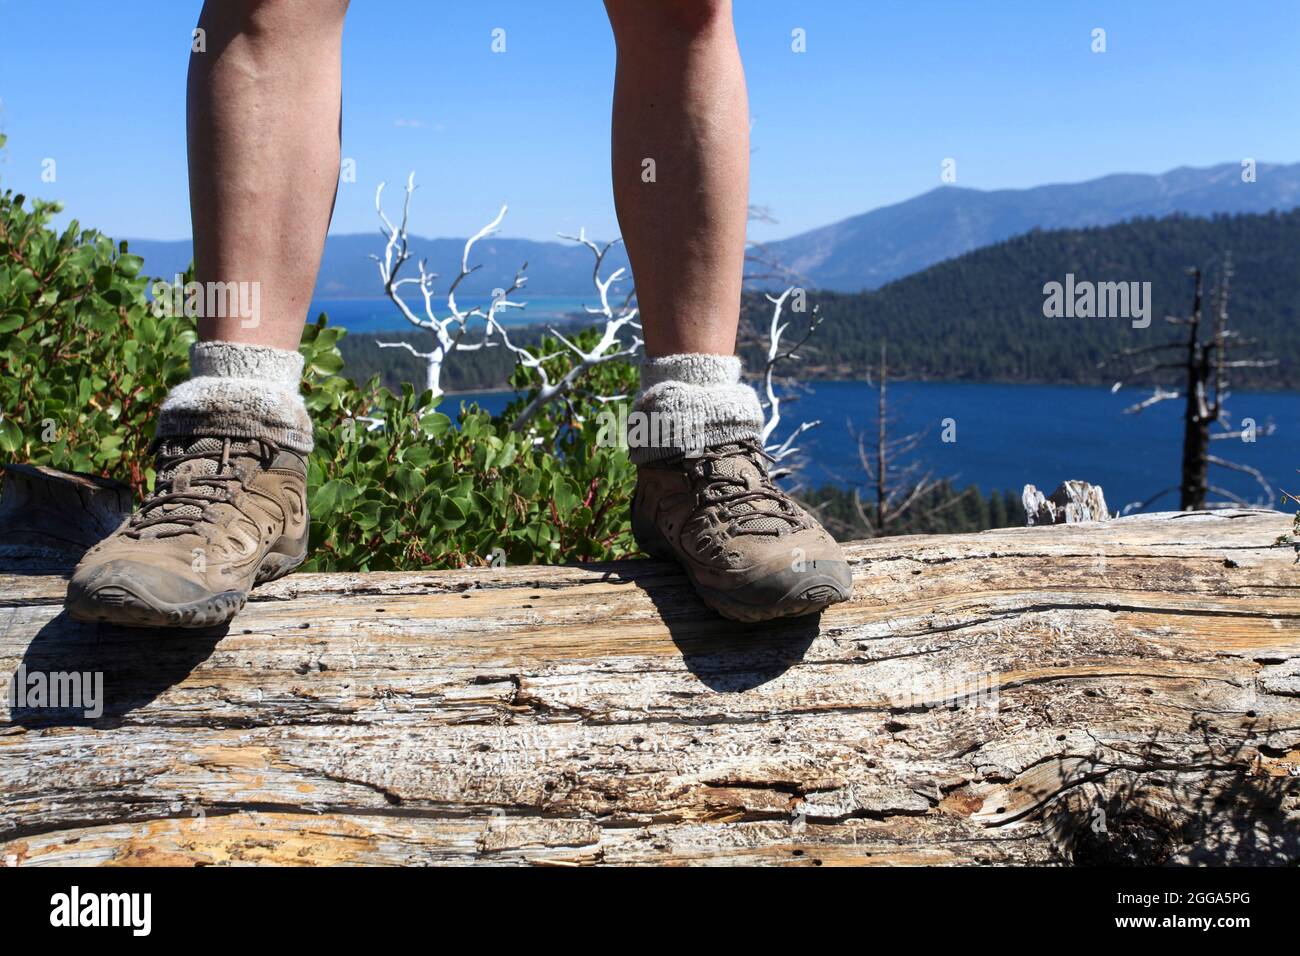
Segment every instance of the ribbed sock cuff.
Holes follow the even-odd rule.
[[[300,352],[223,342],[197,342],[190,348],[191,379],[171,390],[161,407],[157,435],[164,438],[203,436],[270,439],[285,448],[307,455],[313,448],[312,425],[299,390],[304,363]]]
[[[641,370],[641,386],[628,421],[627,438],[630,461],[639,465],[722,444],[757,438],[763,425],[763,414],[757,395],[751,387],[740,383],[741,365],[739,357],[701,354],[680,354],[644,360]]]

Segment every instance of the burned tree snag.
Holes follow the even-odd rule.
[[[1131,504],[1128,509],[1142,510],[1168,493],[1178,490],[1181,510],[1191,511],[1224,506],[1268,506],[1274,502],[1274,491],[1259,470],[1212,455],[1209,451],[1211,441],[1240,437],[1241,433],[1230,428],[1226,403],[1231,391],[1229,370],[1236,368],[1257,368],[1277,366],[1277,360],[1266,358],[1230,358],[1230,349],[1258,344],[1256,339],[1245,339],[1229,326],[1228,305],[1233,262],[1227,254],[1214,296],[1215,314],[1212,324],[1204,320],[1203,274],[1198,267],[1187,270],[1193,278],[1193,304],[1188,316],[1166,316],[1166,323],[1187,328],[1186,338],[1120,351],[1101,365],[1121,362],[1131,366],[1131,360],[1139,356],[1154,356],[1143,365],[1128,369],[1113,389],[1151,375],[1176,374],[1182,378],[1181,390],[1167,390],[1157,383],[1151,396],[1125,409],[1126,414],[1137,414],[1159,402],[1183,398],[1184,405],[1180,484],[1162,489],[1143,502]],[[1213,465],[1250,475],[1260,487],[1262,496],[1253,503],[1211,482],[1209,468]],[[1273,432],[1271,423],[1257,433],[1265,436]],[[1211,430],[1216,423],[1223,427],[1219,432]],[[1209,500],[1212,493],[1224,501]]]

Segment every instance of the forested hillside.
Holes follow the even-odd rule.
[[[1189,309],[1192,285],[1185,269],[1196,264],[1207,271],[1206,290],[1218,276],[1225,251],[1232,253],[1234,273],[1230,306],[1233,327],[1281,361],[1277,368],[1237,370],[1233,382],[1240,388],[1293,388],[1300,370],[1300,209],[1292,212],[1201,218],[1181,216],[1142,220],[1106,227],[1033,232],[942,263],[874,291],[854,294],[815,292],[807,300],[819,304],[825,320],[805,349],[806,362],[786,368],[798,378],[864,378],[877,360],[881,337],[888,337],[891,378],[1054,383],[1105,383],[1112,374],[1096,365],[1116,350],[1164,341],[1176,333],[1162,319]],[[1151,282],[1151,325],[1137,330],[1127,318],[1045,318],[1043,285],[1064,280],[1069,272],[1079,281]],[[361,380],[378,371],[390,387],[423,381],[423,363],[402,349],[377,350],[370,335],[342,340],[349,375]],[[455,391],[504,386],[513,363],[503,349],[457,355],[448,365],[444,383]],[[772,307],[759,292],[746,296],[743,316],[748,342],[765,335]],[[741,348],[750,369],[761,368],[765,352],[754,344]],[[428,338],[423,332],[382,336],[386,340],[405,338],[424,349]],[[790,312],[791,335],[802,317]]]
[[[1141,220],[1105,227],[1032,232],[949,260],[871,292],[852,294],[821,292],[813,296],[826,320],[813,338],[804,377],[861,378],[877,357],[881,336],[888,338],[891,376],[924,379],[1091,383],[1109,380],[1096,364],[1119,348],[1141,346],[1168,339],[1175,332],[1162,319],[1167,314],[1183,314],[1190,306],[1191,282],[1185,269],[1196,265],[1208,271],[1207,288],[1216,277],[1225,252],[1231,251],[1234,267],[1230,308],[1233,326],[1281,361],[1277,369],[1243,369],[1233,378],[1238,387],[1286,387],[1295,383],[1300,357],[1300,209],[1292,212],[1200,218],[1181,216]],[[1045,318],[1044,283],[1064,281],[1068,272],[1083,281],[1151,282],[1151,327],[1137,330],[1124,318]],[[747,297],[743,319],[756,330],[770,319],[770,305],[758,294]],[[761,361],[758,349],[744,352],[751,364]]]

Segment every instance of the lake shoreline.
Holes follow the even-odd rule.
[[[1102,487],[1112,511],[1145,499],[1180,481],[1183,402],[1165,401],[1135,416],[1122,411],[1151,394],[1147,389],[1126,388],[1114,393],[1105,385],[891,381],[889,413],[892,437],[922,434],[913,455],[897,464],[916,463],[918,474],[950,479],[958,487],[974,484],[984,493],[1021,490],[1028,483],[1048,494],[1066,479],[1080,479]],[[854,431],[866,433],[869,452],[876,422],[876,388],[857,380],[808,381],[808,391],[782,402],[782,423],[773,439],[779,442],[802,422],[818,420],[822,424],[800,436],[801,480],[805,486],[865,487]],[[1300,489],[1300,445],[1293,434],[1300,419],[1300,391],[1235,391],[1228,404],[1234,428],[1252,419],[1259,428],[1255,442],[1217,441],[1213,453],[1228,460],[1259,469],[1267,478],[1275,494],[1268,507],[1280,507],[1280,492]],[[1253,502],[1263,494],[1248,475],[1213,467],[1212,481]],[[514,392],[473,390],[447,394],[453,402],[474,402],[493,414],[503,409]],[[1158,500],[1151,510],[1165,510],[1177,504],[1176,495]],[[1270,420],[1277,426],[1272,436],[1265,433]]]
[[[1099,383],[1066,382],[1027,380],[941,379],[896,377],[891,376],[888,383],[891,387],[895,384],[982,385],[1004,387],[1022,386],[1028,388],[1050,387],[1111,390],[1111,385]],[[470,395],[512,393],[518,391],[508,386],[497,386],[460,390],[446,390],[443,396],[450,397]],[[800,384],[816,383],[823,385],[831,384],[860,385],[874,389],[874,383],[868,379],[840,378],[810,378],[798,380]],[[1286,394],[1300,396],[1300,390],[1292,388],[1271,388],[1258,387],[1235,394]],[[1150,388],[1127,386],[1120,391],[1128,392],[1135,391],[1141,392],[1150,391]],[[758,386],[762,377],[747,376],[751,385]]]

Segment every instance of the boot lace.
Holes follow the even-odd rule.
[[[132,516],[124,534],[135,539],[172,537],[190,533],[195,525],[204,520],[206,510],[211,504],[230,503],[232,495],[232,486],[244,477],[233,468],[231,457],[254,456],[264,467],[281,450],[275,441],[263,438],[234,441],[230,437],[192,439],[179,453],[171,454],[161,451],[163,441],[155,439],[149,451],[158,453],[155,490]],[[180,467],[191,462],[195,464],[187,468]]]
[[[726,535],[753,534],[780,536],[807,527],[807,519],[789,497],[771,482],[767,466],[773,459],[756,440],[748,439],[737,443],[710,448],[684,459],[696,496],[696,503],[688,519],[688,525],[700,518],[717,523]]]

